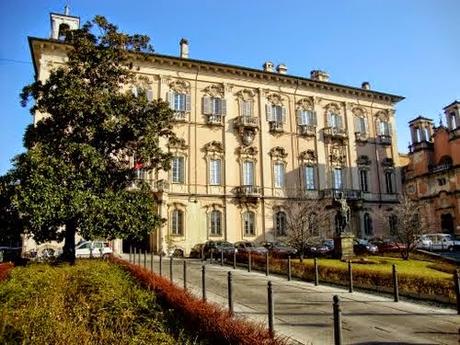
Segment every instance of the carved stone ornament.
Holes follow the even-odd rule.
[[[258,152],[258,150],[256,147],[252,146],[248,147],[242,147],[238,148],[238,153],[242,156],[256,156]]]
[[[298,108],[298,109],[305,110],[313,110],[313,107],[314,101],[312,97],[306,97],[301,99],[296,103]]]
[[[224,151],[224,149],[222,143],[217,141],[213,141],[208,143],[204,146],[204,150],[207,152],[214,153],[223,153]]]
[[[282,106],[283,104],[283,99],[281,95],[274,93],[272,93],[267,96],[267,98],[268,102],[274,105],[277,105]]]
[[[169,139],[168,148],[173,149],[177,149],[184,150],[188,149],[188,146],[183,138],[178,138],[174,137]]]
[[[207,86],[203,91],[203,92],[212,97],[214,97],[223,98],[225,93],[224,86],[225,85],[219,84],[214,84]]]
[[[190,93],[190,84],[188,81],[180,80],[175,80],[169,83],[169,88],[174,91],[178,93]]]
[[[252,144],[256,135],[256,129],[252,128],[245,128],[241,127],[239,131],[243,145],[248,146]]]
[[[239,99],[244,100],[244,101],[253,100],[255,95],[255,91],[250,89],[243,89],[239,91],[234,95]]]
[[[285,149],[279,146],[276,146],[269,151],[269,155],[273,158],[271,159],[283,159],[287,157],[288,155],[285,150]]]
[[[312,150],[308,150],[301,152],[299,155],[299,159],[305,164],[313,164],[315,163],[317,158],[315,152]]]
[[[367,155],[360,155],[357,160],[357,165],[363,165],[367,166],[371,165],[371,161]]]
[[[392,158],[384,158],[381,163],[383,167],[392,168],[394,167],[394,162]]]
[[[340,108],[338,104],[334,103],[328,103],[324,108],[326,113],[331,113],[340,114]]]
[[[148,89],[150,85],[152,85],[154,81],[153,80],[152,78],[145,76],[141,75],[136,78],[136,85],[137,85],[145,89]]]
[[[345,146],[342,146],[336,145],[331,147],[330,151],[330,155],[329,157],[332,164],[342,165],[346,163],[346,153]]]
[[[352,112],[355,116],[360,117],[366,117],[367,112],[364,108],[355,106],[355,107],[352,108]]]
[[[387,121],[389,121],[389,112],[386,110],[379,110],[375,115],[376,118],[380,120]]]

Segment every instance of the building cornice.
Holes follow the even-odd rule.
[[[303,77],[287,75],[283,75],[276,72],[269,72],[251,68],[202,60],[189,59],[153,53],[133,52],[132,55],[134,61],[145,62],[181,67],[206,72],[211,72],[244,77],[250,79],[276,82],[297,87],[305,87],[324,91],[335,92],[371,100],[375,100],[387,102],[396,103],[404,99],[404,97],[392,94],[369,90],[365,90],[360,88],[327,82],[314,80]],[[36,78],[38,70],[37,61],[39,58],[40,48],[48,47],[52,49],[61,49],[65,51],[72,46],[57,40],[32,37],[28,37]]]

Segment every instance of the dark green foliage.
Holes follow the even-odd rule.
[[[65,41],[72,47],[68,52],[68,60],[64,65],[53,70],[45,82],[37,81],[25,87],[21,95],[23,107],[32,98],[35,102],[31,109],[32,114],[46,114],[42,120],[28,127],[24,136],[24,143],[28,151],[14,159],[14,168],[8,175],[15,192],[12,204],[22,217],[23,229],[40,242],[55,239],[65,239],[64,253],[67,260],[74,261],[74,234],[78,231],[85,239],[143,237],[160,225],[161,219],[155,214],[155,200],[147,185],[141,182],[135,182],[135,173],[130,159],[142,164],[144,171],[155,171],[159,169],[169,169],[171,155],[160,148],[160,139],[167,140],[172,136],[170,122],[173,114],[166,103],[161,100],[148,101],[142,89],[136,97],[129,89],[136,81],[130,62],[133,52],[151,51],[148,36],[122,34],[103,17],[98,16],[78,30],[68,32]]]

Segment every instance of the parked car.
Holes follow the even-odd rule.
[[[204,245],[204,243],[197,243],[191,250],[189,256],[191,258],[202,258],[202,254]]]
[[[428,237],[424,235],[420,235],[418,239],[416,244],[416,248],[420,249],[429,250],[432,248],[432,240]]]
[[[256,243],[249,241],[239,241],[241,242],[236,242],[234,245],[238,252],[239,253],[247,253],[251,252],[252,254],[256,254],[265,255],[268,251],[268,249],[261,245],[257,245]]]
[[[297,255],[297,250],[283,242],[279,241],[266,241],[261,243],[262,246],[268,249],[271,255],[276,257],[285,258],[289,256],[293,257],[293,256]]]
[[[398,252],[404,245],[400,243],[398,243],[390,239],[382,239],[378,238],[368,241],[372,244],[378,247],[378,252],[382,253],[387,252]]]
[[[362,239],[356,239],[355,238],[353,247],[354,253],[359,255],[362,254],[376,254],[378,251],[378,247],[374,244],[370,243],[368,240]]]
[[[434,234],[427,234],[423,235],[425,238],[430,240],[431,242],[431,246],[430,250],[445,251],[452,251],[455,249],[460,248],[460,241],[455,239],[454,238],[451,234],[440,233],[436,233]]]
[[[75,257],[79,258],[100,257],[106,257],[114,252],[110,246],[109,242],[103,241],[84,241],[77,245],[75,249]]]
[[[237,251],[233,244],[229,242],[221,240],[214,241],[212,240],[206,242],[203,247],[203,255],[205,259],[210,258],[211,254],[211,250],[213,253],[214,258],[215,258],[219,255],[222,250],[225,256],[229,255],[233,255],[234,252]]]
[[[21,247],[0,246],[0,263],[3,262],[18,262],[21,258],[21,253],[22,247]]]
[[[307,250],[306,254],[309,256],[315,257],[320,256],[325,256],[333,253],[334,249],[334,240],[332,239],[327,239],[325,240],[319,240],[314,243],[310,244],[307,248]]]

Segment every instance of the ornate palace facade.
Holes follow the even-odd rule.
[[[193,245],[211,239],[224,239],[233,242],[244,239],[257,241],[284,238],[286,234],[285,213],[286,201],[298,196],[328,200],[334,208],[334,199],[344,194],[351,208],[351,227],[358,237],[371,237],[388,231],[388,224],[378,221],[373,215],[373,209],[394,206],[401,188],[395,126],[395,105],[402,97],[372,90],[366,81],[360,88],[330,83],[328,73],[313,70],[308,78],[288,75],[286,65],[280,64],[275,68],[271,62],[266,62],[261,70],[244,67],[190,59],[188,42],[182,39],[179,57],[156,54],[136,54],[131,58],[137,74],[137,84],[127,86],[135,92],[141,88],[146,91],[147,97],[167,99],[175,113],[174,131],[179,139],[163,145],[174,154],[171,170],[145,174],[139,169],[139,177],[149,181],[158,201],[158,212],[167,220],[162,228],[152,232],[149,245],[156,250],[174,245],[188,253]],[[50,39],[29,38],[37,79],[46,79],[52,66],[63,63],[68,49],[60,40],[60,28],[75,28],[75,17],[52,14],[52,35]],[[335,219],[331,219],[329,227],[322,230],[324,237],[331,237],[336,228]]]

